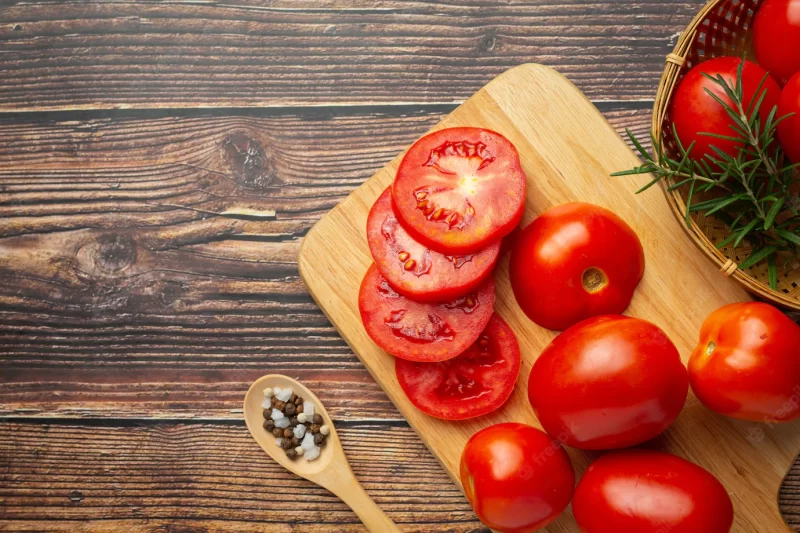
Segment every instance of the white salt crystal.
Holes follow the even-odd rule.
[[[309,450],[305,452],[304,457],[307,461],[312,461],[316,459],[320,456],[321,450],[320,446],[315,446]]]
[[[309,401],[307,401],[303,403],[303,412],[309,419],[313,418],[314,412],[314,404]]]
[[[272,420],[277,421],[283,418],[285,418],[285,416],[283,412],[277,409],[273,408],[272,411],[271,416]]]
[[[283,438],[276,438],[275,442],[278,447],[281,447],[283,442]]]
[[[299,439],[303,439],[306,432],[306,426],[302,424],[298,424],[300,425],[295,426],[293,430],[294,436]]]
[[[265,398],[261,405],[261,408],[264,409],[271,409],[272,406],[270,398]]]
[[[304,437],[301,443],[301,447],[307,451],[313,449],[315,446],[313,434],[309,432],[307,432]]]
[[[279,389],[277,388],[274,390],[276,398],[281,401],[285,402],[289,401],[294,391],[290,388]]]
[[[290,426],[290,419],[286,417],[274,421],[275,422],[275,426],[281,429],[284,429]]]

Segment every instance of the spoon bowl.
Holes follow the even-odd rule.
[[[264,376],[252,384],[244,399],[244,415],[247,427],[256,441],[268,455],[286,469],[327,489],[348,504],[372,533],[400,533],[399,529],[378,507],[362,488],[352,472],[332,420],[321,402],[309,389],[297,381],[284,375],[273,374]],[[264,388],[290,388],[306,402],[313,402],[315,414],[321,414],[330,431],[317,459],[309,461],[302,457],[291,459],[276,443],[276,438],[263,427],[264,420],[262,404],[264,400]]]
[[[317,482],[312,478],[323,472],[335,459],[346,460],[339,438],[331,419],[321,402],[309,389],[297,381],[283,375],[273,374],[264,376],[253,383],[245,397],[244,406],[244,414],[246,423],[251,434],[265,452],[283,467],[305,478]],[[316,412],[324,417],[325,422],[330,428],[330,433],[321,449],[320,456],[311,462],[301,457],[290,459],[276,443],[276,438],[263,427],[264,420],[262,404],[264,400],[263,389],[277,387],[282,388],[290,388],[305,401],[312,401]]]

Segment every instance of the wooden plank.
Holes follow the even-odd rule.
[[[487,128],[505,135],[518,149],[528,185],[523,226],[549,208],[571,201],[586,201],[609,208],[629,223],[641,240],[649,264],[626,313],[659,325],[674,343],[685,363],[696,343],[700,324],[712,311],[725,304],[750,299],[742,287],[721,274],[684,235],[660,191],[652,189],[638,198],[632,193],[650,179],[643,176],[609,177],[617,168],[633,166],[638,161],[603,118],[575,86],[557,72],[541,65],[521,65],[495,79],[437,125],[435,129],[470,126]],[[385,392],[459,485],[458,465],[463,447],[474,433],[493,424],[510,421],[539,425],[528,401],[527,378],[535,359],[557,334],[531,323],[516,303],[509,281],[507,260],[501,259],[494,275],[497,297],[494,308],[515,331],[522,353],[522,369],[514,391],[506,405],[489,415],[455,424],[429,417],[414,407],[396,381],[394,358],[376,346],[365,332],[357,306],[360,282],[372,261],[366,241],[365,222],[371,205],[393,180],[402,153],[318,222],[305,238],[298,257],[300,272],[312,295]],[[690,392],[680,418],[657,440],[663,449],[677,453],[711,471],[730,492],[736,514],[732,532],[747,533],[757,530],[776,532],[786,528],[775,503],[783,477],[791,467],[800,448],[800,426],[769,427],[757,440],[748,426],[709,412]],[[565,533],[578,530],[574,518],[568,511],[542,531]],[[578,474],[589,464],[592,455],[571,448],[569,452]],[[347,255],[335,254],[336,248],[344,246],[353,252]]]
[[[49,2],[12,3],[0,11],[0,111],[117,108],[232,107],[384,103],[459,103],[499,73],[517,64],[536,61],[558,68],[593,98],[607,100],[652,99],[665,59],[678,36],[703,4],[703,0],[586,3],[580,0],[528,3],[504,3],[398,0],[276,1],[268,3],[238,0],[224,4],[172,1],[153,3],[127,2],[62,2],[56,10]]]
[[[365,531],[354,514],[332,494],[282,469],[262,452],[241,422],[234,425],[194,424],[168,424],[144,425],[0,424],[0,530],[7,531],[162,531],[183,531],[356,532]],[[483,531],[466,501],[409,428],[380,425],[341,428],[338,432],[354,471],[367,492],[406,531],[451,532]]]
[[[47,117],[17,116],[0,120],[0,210],[3,235],[0,247],[0,416],[237,419],[241,398],[249,383],[266,373],[290,373],[331,394],[323,399],[336,417],[395,419],[400,417],[308,295],[297,273],[296,258],[300,237],[324,213],[444,115],[436,108],[415,112],[387,109],[290,111],[218,116],[212,114],[169,116],[153,113]],[[267,188],[255,186],[258,164],[245,173],[239,159],[229,157],[228,139],[251,138],[251,151],[262,152],[274,177]],[[606,116],[616,125],[646,132],[649,110],[607,105]],[[208,212],[240,206],[276,212],[274,220],[246,220],[208,216]]]
[[[7,532],[70,532],[173,531],[303,533],[359,533],[366,532],[346,506],[320,488],[290,474],[269,459],[252,440],[243,424],[161,424],[135,425],[6,422],[0,425],[0,530]],[[410,428],[381,425],[343,426],[338,430],[354,471],[366,490],[406,533],[489,533],[476,519],[464,498]],[[800,525],[800,490],[797,483],[800,469],[788,476],[794,484],[783,488],[780,499],[781,510],[787,518]]]

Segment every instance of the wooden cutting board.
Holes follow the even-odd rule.
[[[695,248],[669,210],[668,205],[657,186],[638,196],[633,193],[648,180],[647,175],[612,179],[608,174],[640,163],[637,158],[589,100],[563,76],[548,67],[532,64],[519,66],[499,76],[433,128],[463,126],[485,127],[502,133],[517,146],[529,182],[523,227],[548,208],[570,201],[586,201],[609,208],[628,222],[637,232],[646,250],[646,273],[626,314],[651,321],[665,330],[686,361],[696,343],[701,323],[708,314],[723,304],[750,299],[734,281],[726,278]],[[448,422],[431,418],[415,409],[396,383],[393,358],[377,347],[366,334],[359,317],[357,295],[361,279],[372,261],[365,237],[366,218],[372,203],[392,181],[402,153],[325,216],[306,236],[299,254],[300,272],[313,297],[376,380],[459,486],[458,467],[463,444],[478,430],[498,422],[517,421],[540,427],[527,400],[527,380],[533,362],[556,334],[530,322],[517,306],[509,282],[507,256],[502,257],[494,274],[497,288],[496,308],[518,335],[523,355],[522,369],[514,394],[503,408],[488,416],[465,422]],[[714,473],[729,490],[736,509],[735,531],[742,533],[788,531],[776,506],[778,490],[800,447],[800,424],[769,426],[733,421],[711,413],[690,393],[686,406],[673,427],[653,444],[693,461]],[[569,510],[545,531],[578,532],[577,526]],[[595,455],[569,449],[577,474],[581,474]]]

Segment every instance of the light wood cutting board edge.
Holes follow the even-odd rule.
[[[461,125],[490,127],[509,137],[518,147],[531,183],[539,189],[531,202],[533,191],[529,191],[523,227],[547,207],[570,200],[594,201],[614,210],[614,203],[630,204],[630,198],[623,198],[648,180],[646,176],[624,178],[615,183],[596,181],[598,190],[611,185],[619,191],[599,202],[590,188],[583,194],[560,190],[567,183],[571,159],[584,157],[606,171],[628,168],[640,162],[588,99],[564,77],[548,67],[527,63],[500,75],[432,129]],[[499,413],[454,425],[424,416],[409,402],[393,378],[393,358],[375,346],[361,327],[357,309],[357,291],[342,286],[358,284],[371,260],[366,242],[364,226],[368,209],[393,178],[401,153],[320,220],[303,240],[298,256],[300,274],[316,302],[378,383],[460,488],[456,453],[439,453],[439,448],[460,447],[459,438],[502,420],[515,420],[538,425],[527,402],[527,377],[535,355],[526,357],[513,398]],[[736,480],[723,479],[733,496],[737,514],[734,532],[775,531],[778,524],[789,530],[778,510],[777,493],[800,447],[800,425],[763,426],[732,421],[709,413],[691,393],[686,408],[672,429],[654,442],[661,447],[697,462],[719,476]],[[680,239],[681,253],[690,258],[694,269],[707,285],[693,287],[699,305],[687,307],[670,319],[682,325],[683,336],[676,340],[670,328],[652,319],[670,333],[685,361],[709,307],[708,299],[716,305],[750,298],[734,281],[724,278],[679,229],[660,190],[654,188],[636,199],[641,206],[634,218],[623,216],[637,231],[654,213],[671,232],[664,240]],[[598,135],[584,136],[582,141],[568,147],[575,153],[548,152],[548,136],[533,138],[567,101],[570,111],[587,118],[578,125],[590,124]],[[510,324],[525,345],[528,337],[542,337],[544,331],[523,318],[507,286],[507,256],[502,258],[494,277],[498,283],[497,310]],[[646,275],[627,314],[651,320],[647,313],[659,307],[650,299],[660,296],[660,289],[675,291],[680,281]],[[545,530],[562,533],[578,531],[570,512]],[[579,475],[595,455],[568,449]],[[652,273],[656,244],[643,237],[648,254],[648,272]],[[674,262],[670,254],[660,253],[656,264],[667,273],[674,267],[660,264]],[[694,443],[694,434],[675,436],[703,427],[705,443]],[[531,169],[546,169],[545,178],[532,175]],[[533,206],[542,195],[546,205]],[[558,128],[576,126],[576,123],[557,124]],[[528,142],[539,141],[535,150]],[[754,456],[763,456],[763,461],[754,461]],[[503,127],[491,127],[503,121]],[[726,453],[733,446],[736,453]]]

